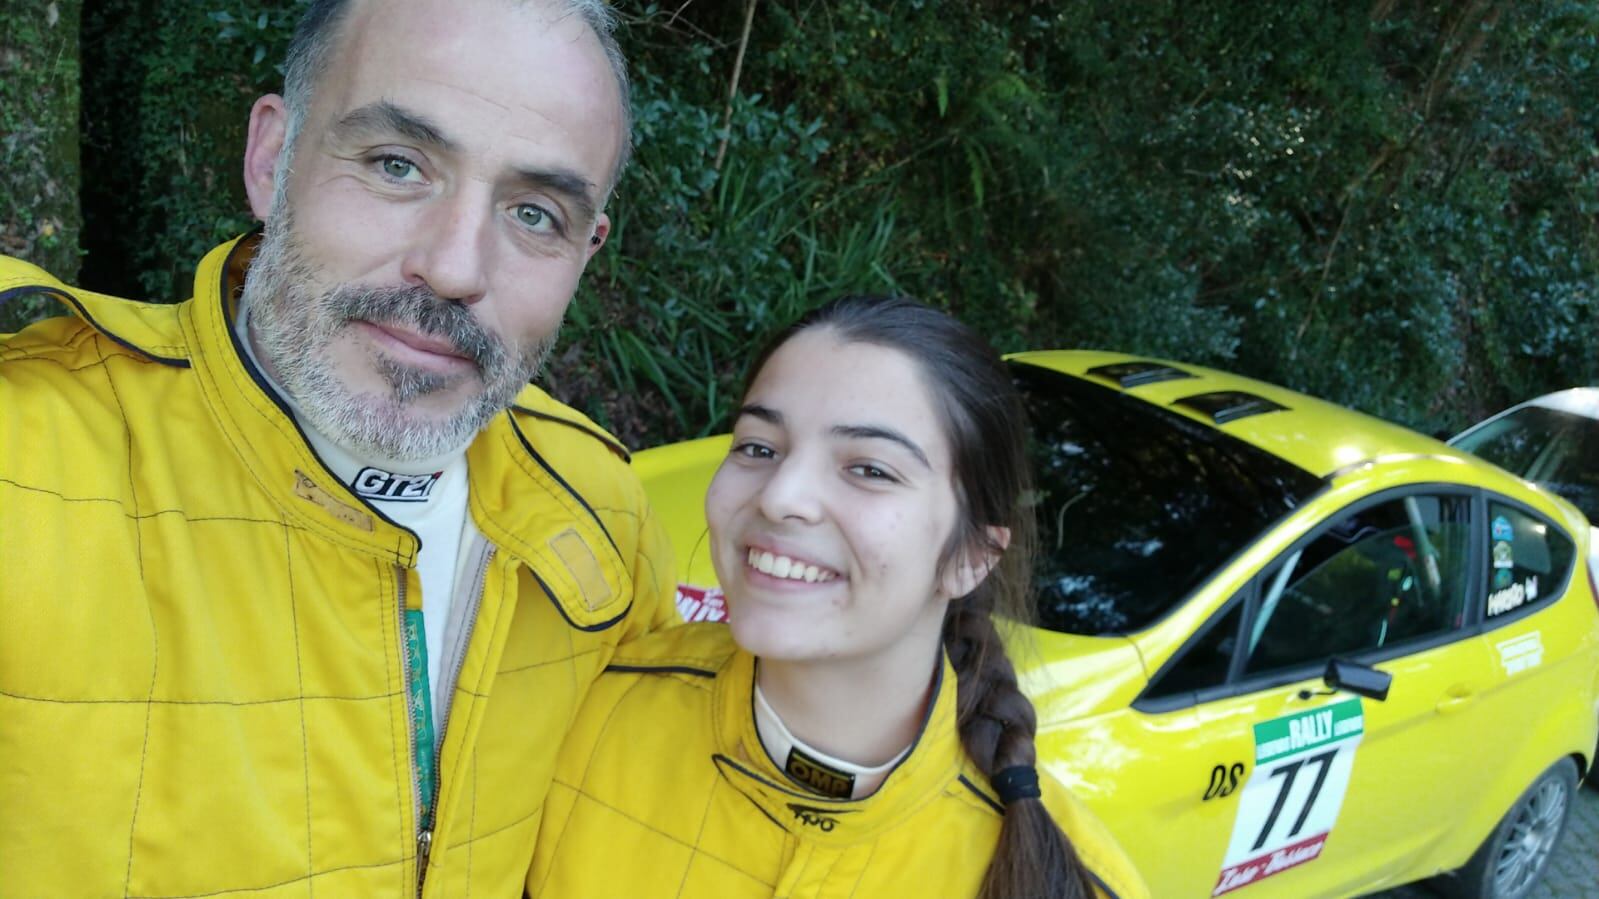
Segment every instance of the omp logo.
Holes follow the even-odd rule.
[[[852,813],[856,810],[844,810],[828,809],[806,806],[793,803],[786,804],[791,810],[797,820],[808,826],[816,827],[825,832],[832,832],[839,823],[835,816]]]
[[[414,475],[395,474],[367,466],[357,474],[352,483],[352,487],[359,496],[371,500],[395,502],[422,502],[427,500],[431,491],[443,472]]]
[[[804,753],[796,748],[792,748],[788,757],[785,768],[786,773],[796,781],[810,787],[820,794],[836,798],[849,798],[853,792],[855,779],[853,775],[830,766]]]

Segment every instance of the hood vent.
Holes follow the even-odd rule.
[[[1207,416],[1218,426],[1254,415],[1283,410],[1288,408],[1258,395],[1240,391],[1220,391],[1194,395],[1175,401],[1173,405],[1182,406]]]
[[[1102,365],[1088,369],[1086,373],[1110,380],[1125,389],[1156,383],[1196,377],[1193,374],[1163,363],[1135,361]]]

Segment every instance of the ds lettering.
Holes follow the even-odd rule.
[[[1241,763],[1234,762],[1231,766],[1217,765],[1211,771],[1210,782],[1202,801],[1208,801],[1215,798],[1224,798],[1233,794],[1237,789],[1239,779],[1245,771],[1245,766]]]

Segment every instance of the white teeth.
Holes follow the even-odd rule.
[[[823,582],[833,579],[833,574],[817,567],[791,558],[752,548],[747,552],[747,564],[758,571],[778,578],[802,581],[810,583]]]

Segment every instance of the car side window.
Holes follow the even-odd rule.
[[[1575,553],[1574,543],[1562,532],[1539,519],[1510,505],[1491,501],[1488,505],[1490,525],[1489,532],[1490,575],[1486,587],[1484,618],[1490,621],[1535,603],[1559,590],[1570,571]]]
[[[1268,567],[1262,576],[1258,609],[1245,635],[1245,675],[1269,672],[1431,637],[1458,629],[1464,624],[1471,548],[1471,500],[1465,496],[1411,495],[1344,513],[1319,535]]]
[[[1245,605],[1243,601],[1235,601],[1228,612],[1211,620],[1202,635],[1183,651],[1180,656],[1162,673],[1144,694],[1143,699],[1161,699],[1183,693],[1219,686],[1226,682],[1236,647],[1240,621]]]

